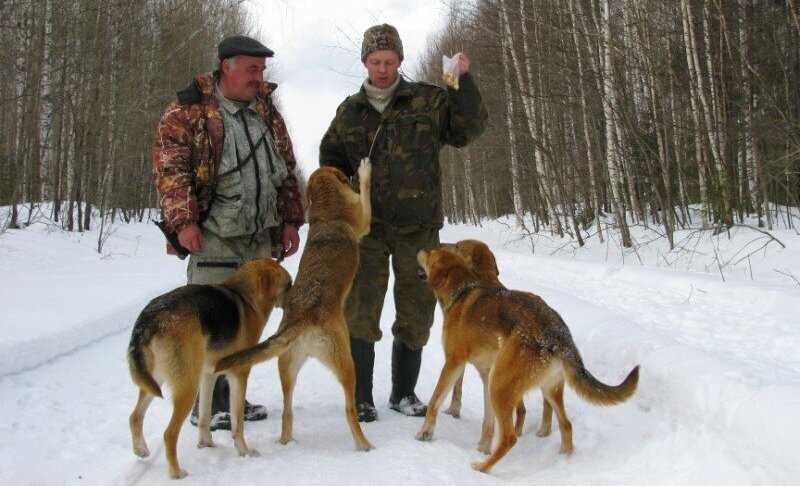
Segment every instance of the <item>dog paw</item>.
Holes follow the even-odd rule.
[[[433,433],[429,431],[420,431],[415,436],[417,440],[422,441],[429,441],[432,439]]]
[[[459,417],[460,419],[460,409],[452,406],[442,411],[444,412],[443,413],[450,415],[454,418],[458,419]]]
[[[198,443],[197,447],[200,448],[212,448],[216,447],[216,445],[211,438],[201,438]]]
[[[543,429],[539,429],[536,433],[536,436],[541,437],[547,437],[550,435],[551,431],[548,427],[548,429],[541,428]]]
[[[571,445],[564,445],[562,444],[560,448],[559,453],[560,454],[568,455],[572,453],[574,449]]]
[[[244,453],[240,453],[240,456],[259,457],[260,453],[255,449],[250,448],[246,450],[245,449]]]
[[[188,474],[186,470],[182,469],[179,469],[175,470],[171,470],[170,473],[170,477],[173,479],[181,479],[185,478]]]
[[[491,450],[491,442],[487,443],[479,443],[477,447],[477,450],[482,453],[486,455],[490,454]]]
[[[361,159],[360,166],[358,170],[358,173],[360,181],[365,182],[370,180],[372,166],[369,158],[365,157],[366,158]]]
[[[147,446],[143,445],[144,446],[135,446],[134,449],[134,454],[139,457],[141,458],[145,458],[149,456],[150,452]]]
[[[375,448],[371,443],[367,442],[363,444],[356,444],[356,449],[359,451],[366,452],[371,450]]]
[[[473,470],[484,473],[487,473],[489,468],[484,465],[486,463],[482,462],[473,462],[472,465]]]
[[[286,445],[293,441],[292,437],[284,437],[282,435],[278,442],[283,445]]]

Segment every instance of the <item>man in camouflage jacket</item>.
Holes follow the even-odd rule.
[[[374,362],[374,343],[381,338],[380,317],[388,284],[390,255],[395,278],[394,291],[396,315],[392,330],[394,337],[392,357],[392,391],[389,401],[390,408],[410,416],[424,416],[426,409],[414,392],[421,363],[422,347],[428,342],[436,300],[425,283],[417,277],[416,251],[439,244],[438,230],[443,226],[441,175],[438,152],[446,144],[456,147],[463,147],[479,136],[486,127],[488,116],[479,91],[468,69],[470,60],[462,53],[457,54],[459,68],[458,89],[445,89],[431,85],[406,81],[397,71],[403,58],[402,44],[395,27],[384,24],[372,27],[365,32],[362,48],[362,59],[369,74],[359,93],[350,96],[340,106],[320,146],[320,165],[337,167],[349,176],[356,177],[360,159],[370,156],[372,164],[372,223],[370,233],[362,239],[358,272],[346,305],[346,313],[351,339],[351,350],[356,368],[356,401],[361,422],[377,419],[372,392],[372,373]]]
[[[155,132],[153,148],[153,171],[155,183],[168,229],[178,234],[188,226],[200,223],[209,210],[220,165],[223,145],[224,131],[219,104],[214,94],[219,78],[218,72],[198,75],[188,87],[177,93],[177,99],[170,103],[159,122]],[[281,236],[285,238],[285,229],[296,231],[304,222],[304,212],[297,179],[293,173],[297,164],[292,145],[284,120],[274,105],[271,95],[278,85],[262,81],[255,96],[256,110],[267,125],[289,172],[278,192],[277,203],[282,227]],[[284,256],[288,256],[297,250],[297,244],[283,240],[272,242],[273,246],[284,246]]]
[[[218,46],[220,69],[212,74],[201,74],[169,104],[157,126],[153,144],[153,173],[167,231],[175,234],[180,245],[191,253],[187,270],[187,279],[190,284],[212,284],[224,282],[240,265],[257,258],[289,256],[296,252],[299,244],[298,228],[304,223],[304,211],[295,174],[296,160],[286,126],[271,97],[276,85],[262,80],[267,58],[274,53],[256,40],[243,36],[225,38]],[[212,430],[230,428],[230,420],[227,381],[221,376],[215,387],[212,402]],[[245,421],[267,418],[264,407],[246,403]],[[197,425],[196,405],[190,421]]]

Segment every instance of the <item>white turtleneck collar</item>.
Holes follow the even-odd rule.
[[[370,84],[368,78],[364,81],[363,85],[369,102],[378,112],[382,113],[388,105],[391,100],[393,94],[399,84],[401,76],[398,72],[398,75],[394,82],[388,88],[379,88]]]

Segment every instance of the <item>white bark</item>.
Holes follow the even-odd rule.
[[[573,29],[573,39],[575,44],[579,78],[578,82],[581,107],[581,115],[583,124],[583,133],[586,145],[587,159],[590,178],[590,192],[597,222],[598,236],[601,243],[605,241],[599,217],[601,212],[601,208],[598,187],[597,175],[594,164],[594,155],[593,140],[591,133],[588,116],[587,101],[587,96],[585,92],[583,74],[583,58],[578,29],[579,28],[575,13],[575,2],[578,0],[570,0],[569,6]]]
[[[747,197],[750,207],[757,209],[758,199],[758,177],[755,164],[754,144],[752,128],[753,98],[752,84],[748,67],[749,63],[750,41],[747,31],[748,13],[747,0],[739,0],[739,6],[741,14],[739,25],[739,38],[740,44],[742,85],[746,105],[743,115],[743,141],[742,145],[743,157],[740,161],[744,166],[740,173],[746,174],[748,191]]]
[[[509,147],[512,178],[512,198],[517,227],[524,228],[524,215],[523,206],[519,184],[521,179],[519,164],[517,157],[516,146],[516,137],[514,127],[514,110],[513,93],[510,79],[510,70],[508,58],[508,49],[506,36],[501,33],[501,55],[503,71],[503,77],[506,96],[507,108],[507,121],[509,141]],[[504,10],[501,13],[501,23],[505,19]]]
[[[563,230],[555,209],[555,203],[547,180],[543,154],[541,148],[543,140],[537,128],[537,119],[534,100],[532,96],[526,96],[527,89],[530,85],[525,83],[521,66],[525,65],[529,76],[530,72],[529,62],[522,62],[517,54],[505,0],[499,0],[501,19],[505,34],[505,48],[510,54],[513,64],[513,69],[521,95],[525,118],[530,135],[534,143],[534,157],[540,188],[545,201],[545,208],[548,214],[553,231],[560,236],[563,236]],[[522,22],[523,38],[526,61],[530,59],[527,52],[527,30],[524,21]],[[520,15],[524,20],[524,0],[520,0]]]
[[[629,247],[631,243],[622,204],[621,181],[619,167],[619,159],[617,141],[617,127],[613,108],[616,104],[616,99],[611,56],[612,42],[610,11],[610,0],[603,0],[602,22],[604,65],[603,86],[604,90],[603,103],[605,122],[606,158],[612,192],[611,200],[621,232],[624,246]]]
[[[692,55],[693,47],[692,35],[693,30],[690,26],[690,22],[691,18],[688,14],[688,0],[681,0],[682,16],[685,49],[687,64],[689,75],[690,97],[692,114],[695,122],[695,147],[698,169],[698,183],[700,192],[701,206],[701,224],[703,228],[708,227],[708,221],[709,205],[705,169],[704,164],[702,128],[702,123],[698,101],[698,96],[697,91],[701,88],[694,84],[698,78],[695,73],[695,67],[694,56]]]

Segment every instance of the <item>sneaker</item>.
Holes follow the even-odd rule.
[[[231,430],[231,420],[229,412],[218,412],[212,416],[210,426],[210,431],[223,430]],[[195,426],[199,425],[198,424],[198,416],[194,414],[190,414],[190,423]]]
[[[244,415],[244,421],[257,421],[266,419],[269,415],[265,406],[261,405],[252,404],[245,400]]]
[[[359,422],[372,422],[378,419],[378,414],[376,409],[374,405],[368,402],[362,402],[357,405],[357,409]]]
[[[427,406],[419,400],[419,398],[414,394],[402,398],[397,402],[395,402],[390,399],[389,404],[390,408],[407,416],[422,417],[426,415],[427,410]]]

